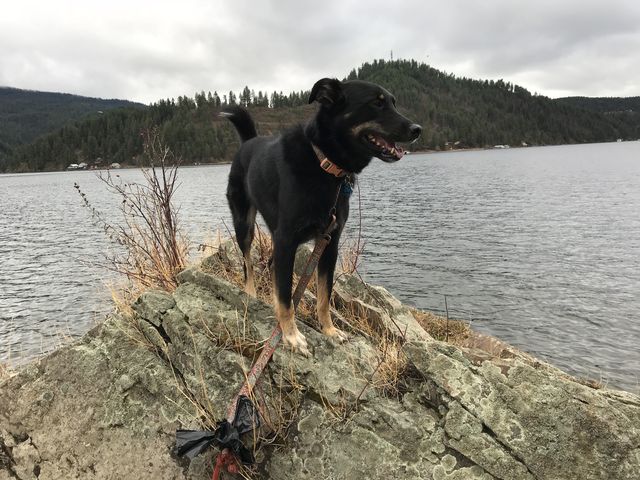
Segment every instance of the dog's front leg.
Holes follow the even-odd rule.
[[[336,328],[332,321],[330,310],[330,304],[336,261],[337,261],[340,231],[335,231],[331,241],[327,246],[320,259],[317,272],[317,314],[323,333],[339,342],[343,342],[347,339],[347,335],[342,331]]]
[[[286,345],[290,346],[292,350],[300,352],[303,356],[310,356],[306,339],[298,329],[295,320],[295,314],[291,299],[292,291],[292,280],[295,257],[297,245],[285,238],[279,238],[277,234],[274,239],[273,269],[274,285],[274,302],[276,318],[279,323],[283,333],[283,338]]]

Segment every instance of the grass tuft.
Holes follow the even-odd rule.
[[[462,345],[471,333],[471,329],[468,323],[463,321],[448,319],[444,317],[436,315],[432,313],[416,309],[411,309],[411,312],[420,325],[435,339],[441,341],[445,341],[454,345]]]
[[[15,372],[13,370],[9,364],[7,363],[0,362],[0,382],[2,382],[7,379],[14,375]]]

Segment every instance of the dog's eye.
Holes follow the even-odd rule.
[[[375,97],[377,98],[372,102],[374,106],[379,107],[377,108],[382,108],[385,104],[384,100],[379,97]]]

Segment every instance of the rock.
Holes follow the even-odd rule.
[[[417,343],[407,346],[407,353],[411,361],[425,378],[432,382],[445,411],[443,423],[449,446],[498,478],[531,479],[611,478],[630,479],[637,475],[640,459],[637,440],[640,436],[640,399],[633,395],[589,388],[550,368],[538,368],[519,359],[513,360],[506,371],[487,360],[476,366],[453,348],[439,343]]]
[[[382,288],[366,285],[354,276],[342,276],[336,284],[336,307],[355,310],[398,346],[400,363],[389,362],[372,336],[353,334],[347,344],[337,345],[303,322],[298,322],[314,355],[308,359],[279,348],[265,371],[255,398],[263,419],[253,479],[376,479],[399,478],[448,480],[533,479],[636,479],[640,470],[640,398],[629,393],[591,387],[495,339],[474,335],[461,348],[434,340],[418,325],[410,310]],[[237,287],[194,266],[179,274],[180,286],[172,293],[148,291],[134,303],[135,318],[112,315],[78,342],[54,352],[0,383],[0,479],[108,479],[115,478],[192,479],[211,478],[213,448],[190,462],[172,455],[176,428],[209,429],[223,417],[275,322],[271,306],[246,295]],[[230,246],[217,255],[234,268],[241,268]],[[383,380],[395,383],[395,389],[385,389]]]
[[[358,315],[366,317],[381,330],[385,330],[388,334],[405,341],[423,340],[428,341],[432,339],[418,323],[407,307],[403,305],[384,288],[366,284],[353,275],[343,275],[338,277],[334,287],[334,302],[344,309],[357,312]]]
[[[12,448],[12,455],[15,465],[13,469],[15,473],[20,480],[29,480],[36,479],[39,475],[39,464],[41,460],[39,453],[32,443],[30,439],[28,439]]]

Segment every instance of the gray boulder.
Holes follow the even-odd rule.
[[[264,419],[255,448],[258,465],[250,474],[252,478],[281,479],[593,479],[640,479],[640,398],[629,393],[594,388],[497,341],[478,336],[459,347],[432,339],[409,310],[382,288],[365,285],[354,276],[343,276],[336,285],[336,305],[355,309],[401,344],[402,367],[393,393],[376,384],[384,364],[380,347],[371,337],[353,331],[347,344],[336,345],[309,325],[299,323],[314,355],[306,359],[280,348],[265,372],[254,398]],[[180,273],[180,286],[172,293],[149,291],[134,304],[135,318],[112,315],[79,341],[39,360],[0,384],[0,479],[210,479],[214,449],[189,462],[172,454],[176,428],[208,429],[221,419],[275,323],[271,306],[245,295],[239,288],[195,266]],[[245,441],[253,446],[254,436]]]

